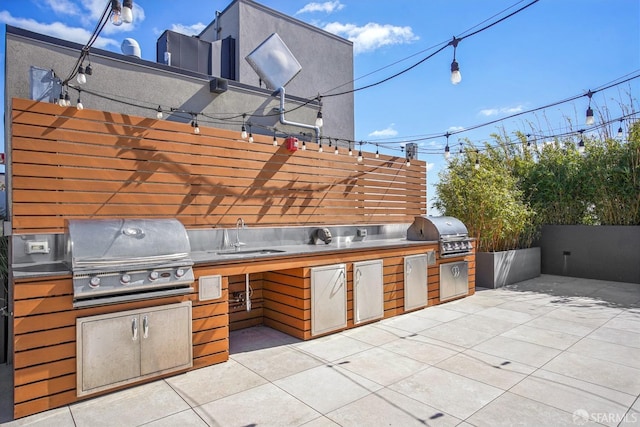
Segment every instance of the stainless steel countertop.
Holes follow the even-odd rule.
[[[337,239],[338,241],[327,244],[300,244],[276,246],[257,246],[249,245],[241,246],[236,252],[232,249],[220,250],[204,250],[191,252],[191,257],[195,265],[218,265],[247,262],[261,259],[284,259],[294,257],[300,257],[341,252],[418,246],[439,243],[435,241],[411,241],[404,238],[393,238],[391,239],[382,239],[353,241],[348,239]],[[71,269],[63,262],[47,262],[44,263],[15,264],[11,266],[14,278],[19,279],[67,275],[71,275]],[[261,253],[263,250],[274,250],[278,252]]]

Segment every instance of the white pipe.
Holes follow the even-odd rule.
[[[245,299],[246,303],[246,310],[247,312],[251,311],[251,297],[250,278],[248,273],[246,273],[245,276],[245,291],[246,295]]]
[[[279,87],[280,99],[280,110],[279,108],[280,116],[280,124],[287,125],[299,127],[307,129],[311,129],[315,131],[316,138],[316,142],[319,146],[320,142],[320,127],[313,125],[305,124],[301,123],[293,122],[286,120],[284,115],[285,113],[284,102],[285,104],[285,91],[284,87]]]

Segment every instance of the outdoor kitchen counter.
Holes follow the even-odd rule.
[[[215,265],[235,263],[243,263],[247,261],[304,257],[354,251],[370,251],[374,249],[388,249],[410,247],[414,247],[437,244],[437,241],[411,241],[404,238],[397,238],[393,239],[384,239],[344,242],[325,244],[288,245],[282,246],[254,247],[250,245],[242,246],[237,252],[232,249],[222,250],[212,250],[191,252],[191,257],[196,265],[200,264]]]

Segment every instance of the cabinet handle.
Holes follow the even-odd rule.
[[[137,317],[133,317],[135,318],[132,318],[132,340],[135,341],[137,340],[138,336],[138,324]]]
[[[408,274],[411,274],[412,270],[412,266],[411,262],[407,262],[408,272]]]
[[[149,326],[148,316],[146,314],[143,318],[143,338],[148,338]]]
[[[362,273],[360,269],[357,269],[356,272],[356,286],[358,286],[362,275]]]

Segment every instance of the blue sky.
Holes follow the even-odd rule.
[[[449,48],[399,77],[355,94],[356,140],[399,142],[421,136],[419,157],[429,163],[428,181],[433,183],[446,163],[441,153],[445,144],[444,133],[467,128],[595,90],[628,75],[640,73],[640,2],[636,0],[541,0],[522,12],[460,43],[456,55],[462,75],[462,83],[453,86],[448,79],[454,49]],[[490,22],[531,2],[515,0],[339,0],[312,2],[301,0],[261,0],[264,5],[354,41],[356,88],[379,81],[411,65],[433,52],[433,47],[471,30],[484,21]],[[216,10],[223,10],[231,0],[134,0],[134,25],[107,26],[94,46],[119,53],[122,40],[130,36],[139,42],[144,59],[155,61],[156,39],[167,29],[195,35],[214,19]],[[0,4],[0,25],[7,24],[85,44],[107,0],[3,0]],[[453,152],[457,152],[459,138],[467,138],[478,145],[490,139],[490,134],[503,129],[508,133],[518,130],[530,133],[532,122],[539,131],[549,134],[565,132],[569,123],[576,129],[583,126],[588,99],[584,97],[572,102],[454,135],[448,140]],[[596,93],[591,101],[597,112],[607,108],[611,117],[621,117],[620,104],[629,104],[630,97],[637,101],[640,90],[640,78],[629,83]],[[4,25],[0,29],[0,73],[4,82]],[[313,88],[310,94],[295,94],[310,97],[332,88]],[[429,200],[434,196],[430,185]]]

